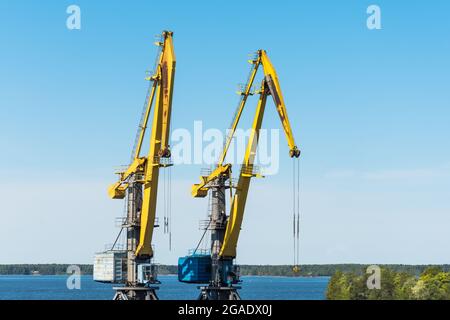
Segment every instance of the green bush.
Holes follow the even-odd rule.
[[[426,269],[418,276],[412,273],[404,272],[399,272],[386,267],[382,267],[380,281],[381,286],[380,289],[369,289],[367,285],[367,280],[370,275],[363,272],[364,268],[355,273],[345,273],[338,271],[332,276],[328,285],[326,296],[328,300],[446,300],[450,299],[450,272],[444,272],[440,267],[431,267]]]

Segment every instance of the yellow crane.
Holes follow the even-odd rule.
[[[211,255],[198,255],[194,252],[192,256],[182,257],[179,261],[179,280],[183,282],[209,283],[209,285],[202,288],[199,299],[239,299],[236,288],[231,285],[238,283],[238,269],[233,265],[247,198],[249,190],[251,178],[260,176],[255,168],[254,163],[258,143],[259,133],[264,115],[267,97],[272,96],[277,111],[289,146],[289,154],[292,159],[300,157],[300,151],[295,142],[278,78],[275,70],[265,50],[258,50],[255,59],[249,61],[252,65],[249,78],[241,95],[241,99],[235,115],[223,150],[216,167],[209,175],[200,176],[201,182],[193,185],[191,193],[193,197],[206,197],[209,191],[212,191],[212,204],[210,220],[206,228],[211,230]],[[225,162],[226,156],[248,98],[252,94],[251,90],[258,70],[261,65],[263,67],[264,77],[258,91],[259,99],[238,181],[235,187],[231,181],[232,165]],[[225,215],[225,189],[235,189],[233,196],[232,194],[229,215]],[[197,266],[196,271],[190,266]],[[200,266],[206,266],[203,270]]]
[[[176,60],[173,43],[173,33],[169,31],[164,31],[161,36],[161,40],[156,43],[160,48],[154,73],[146,79],[151,82],[132,154],[132,161],[126,170],[119,172],[119,180],[108,188],[108,194],[113,199],[122,199],[127,198],[127,216],[122,225],[127,230],[126,259],[126,275],[121,282],[126,286],[116,288],[116,299],[157,299],[155,291],[158,287],[152,287],[152,284],[158,283],[156,266],[151,263],[153,255],[152,238],[155,225],[159,172],[160,168],[171,166],[170,158],[169,139]],[[147,129],[153,102],[154,102],[153,120],[151,124],[150,145],[148,155],[141,155],[144,139]]]
[[[145,113],[139,129],[137,144],[134,149],[133,161],[126,171],[119,173],[119,181],[109,187],[108,192],[109,196],[114,199],[123,199],[128,188],[130,177],[139,177],[134,181],[143,185],[143,195],[142,208],[140,216],[140,233],[139,242],[136,252],[136,256],[152,256],[153,254],[151,243],[155,218],[158,180],[159,176],[159,168],[168,166],[168,164],[160,161],[165,158],[170,158],[169,137],[175,69],[176,62],[172,38],[173,32],[166,31],[162,33],[163,41],[156,44],[162,47],[159,57],[159,61],[155,73],[146,79],[153,82]],[[151,109],[155,95],[156,97],[155,108],[153,118],[149,152],[147,156],[139,156],[146,131]]]

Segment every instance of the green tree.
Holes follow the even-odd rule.
[[[395,293],[395,282],[396,272],[384,267],[381,270],[380,289],[376,289],[376,288],[368,290],[368,300],[393,300]]]
[[[385,267],[381,267],[380,289],[368,289],[367,282],[370,274],[366,274],[364,266],[359,273],[353,272],[344,273],[340,271],[336,273],[330,280],[327,292],[327,299],[338,300],[338,299],[361,300],[400,300],[415,299],[414,288],[417,286],[416,291],[423,293],[422,287],[417,285],[417,280],[414,274],[403,272],[398,272],[392,269]],[[423,277],[431,277],[440,283],[445,283],[450,274],[446,273],[436,273],[434,272]],[[448,286],[442,285],[442,291],[448,293]],[[427,283],[424,279],[421,283]],[[443,295],[441,294],[441,300]],[[435,279],[437,276],[438,280]]]
[[[410,300],[414,298],[413,294],[412,289],[416,284],[417,280],[415,276],[412,275],[405,272],[400,272],[395,275],[394,280],[394,294],[393,298],[397,300]]]
[[[329,282],[326,297],[330,300],[350,300],[350,287],[348,279],[348,276],[341,272],[342,271],[337,271],[331,278]]]
[[[450,273],[444,272],[441,269],[434,267],[425,270],[421,275],[415,286],[412,288],[412,292],[415,299],[424,300],[446,300],[450,299]]]

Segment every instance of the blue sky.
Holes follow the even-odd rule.
[[[450,23],[448,19],[450,4],[446,1],[349,1],[229,1],[173,1],[166,3],[151,1],[48,1],[44,4],[31,1],[0,1],[0,88],[0,148],[1,198],[0,263],[65,262],[91,262],[93,254],[115,238],[114,218],[122,214],[122,204],[106,198],[106,186],[116,178],[112,174],[115,166],[127,163],[146,92],[145,71],[152,68],[156,51],[153,37],[165,29],[174,30],[177,69],[173,109],[173,128],[193,129],[193,121],[202,120],[205,127],[226,129],[237,104],[236,85],[245,81],[248,72],[247,55],[261,48],[266,49],[278,73],[296,139],[302,151],[302,188],[301,263],[449,263],[450,187],[449,111],[450,91]],[[239,245],[238,262],[283,264],[292,262],[291,231],[291,163],[287,156],[287,147],[282,140],[280,173],[253,183]],[[198,220],[206,215],[206,202],[189,197],[189,187],[197,180],[201,165],[173,167],[174,191],[173,251],[167,251],[167,239],[159,230],[155,240],[159,262],[173,263],[199,239]],[[81,7],[82,30],[66,29],[66,7],[75,3]],[[368,30],[366,9],[372,3],[381,7],[382,30]],[[267,128],[281,128],[271,102],[263,126]]]

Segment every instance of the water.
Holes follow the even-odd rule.
[[[66,285],[68,276],[39,276],[9,275],[0,277],[0,300],[111,300],[114,293],[112,289],[113,285],[98,283],[92,280],[92,276],[81,276],[81,290],[69,290]],[[239,292],[242,299],[295,300],[320,300],[325,299],[325,291],[330,277],[296,278],[288,277],[244,276],[241,290]],[[160,275],[159,279],[162,283],[157,293],[160,299],[181,300],[195,300],[199,294],[198,285],[178,282],[177,277],[169,275]]]

